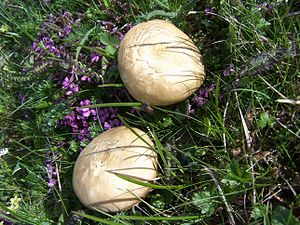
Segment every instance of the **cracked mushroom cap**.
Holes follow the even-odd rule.
[[[174,25],[163,20],[152,20],[150,21],[141,23],[133,27],[125,36],[121,42],[118,54],[118,66],[120,75],[125,86],[134,98],[146,104],[162,106],[171,105],[183,101],[199,88],[203,82],[205,76],[204,67],[201,61],[201,55],[198,49],[193,43],[191,39]]]
[[[77,196],[85,206],[92,209],[96,208],[108,212],[115,212],[129,209],[140,201],[151,189],[120,178],[117,174],[125,175],[125,176],[145,181],[153,181],[157,175],[157,156],[153,148],[153,143],[146,133],[136,128],[132,128],[133,131],[123,125],[109,130],[102,133],[93,140],[80,154],[75,164],[73,175],[73,188]]]

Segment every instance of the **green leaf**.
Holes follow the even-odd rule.
[[[201,213],[206,215],[207,217],[211,216],[214,212],[216,205],[216,201],[215,203],[212,199],[211,193],[208,191],[204,191],[196,193],[195,194],[192,199],[192,203],[197,207],[201,209]]]
[[[272,217],[272,225],[300,225],[300,223],[298,219],[292,214],[292,210],[290,209],[285,208],[284,206],[279,205],[273,210]]]
[[[266,127],[267,126],[273,127],[276,121],[276,118],[274,116],[270,116],[267,112],[262,112],[260,115],[260,117],[258,121],[257,120],[258,127],[262,129]]]
[[[110,34],[111,33],[105,32],[103,33],[101,33],[100,36],[100,42],[101,40],[102,44],[107,45],[114,47],[118,46],[120,42],[119,38]]]
[[[136,102],[122,102],[118,103],[107,103],[95,104],[87,106],[83,106],[82,108],[87,108],[104,107],[137,107],[142,106],[142,103]]]
[[[111,2],[110,0],[103,0],[103,2],[106,8],[111,8],[112,3]]]
[[[251,174],[248,171],[247,173],[247,168],[242,168],[236,160],[232,160],[229,166],[229,178],[231,178],[238,181],[243,182],[250,182],[248,181],[252,180]]]
[[[117,49],[116,47],[109,45],[108,44],[105,48],[106,53],[112,55],[114,55],[116,53]]]
[[[162,125],[165,129],[166,128],[170,126],[174,125],[173,121],[171,117],[167,117],[163,118],[163,122]]]

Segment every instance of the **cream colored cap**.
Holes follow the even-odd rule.
[[[118,54],[118,66],[120,75],[125,86],[133,97],[139,101],[148,104],[162,106],[169,105],[183,101],[199,88],[203,82],[205,76],[204,67],[201,61],[201,56],[199,50],[193,43],[191,39],[174,25],[163,20],[153,20],[141,23],[133,27],[125,36],[121,42]]]
[[[157,175],[157,156],[154,150],[152,149],[153,143],[146,133],[136,128],[132,128],[134,132],[125,126],[121,126],[109,130],[102,133],[91,142],[80,154],[75,164],[73,175],[73,188],[77,196],[84,205],[92,209],[95,208],[108,212],[115,212],[129,209],[140,201],[150,190],[150,188],[138,185],[118,177],[116,173],[128,176],[133,178],[147,181],[151,181],[155,179]]]

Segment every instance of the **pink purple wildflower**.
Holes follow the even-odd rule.
[[[215,93],[216,88],[216,84],[212,84],[207,88],[203,88],[196,92],[194,97],[192,98],[190,103],[188,106],[188,113],[190,114],[194,114],[197,110],[205,105],[208,101],[210,96]]]
[[[79,87],[77,83],[76,85],[74,82],[74,76],[69,76],[71,77],[65,77],[63,81],[62,82],[62,88],[66,90],[66,95],[68,96],[79,91]]]
[[[233,64],[231,64],[223,71],[223,75],[226,77],[234,74],[235,72],[235,65]]]
[[[51,192],[54,186],[57,184],[58,180],[57,180],[58,178],[57,169],[55,165],[55,161],[57,160],[57,153],[49,151],[48,150],[46,154],[45,167],[46,167],[47,177],[48,181],[47,181],[49,189],[49,192]]]
[[[64,122],[65,126],[71,127],[72,131],[79,141],[84,141],[89,140],[90,136],[90,129],[89,131],[90,123],[93,121],[99,120],[105,130],[111,129],[111,128],[122,125],[120,121],[117,116],[117,109],[111,107],[107,108],[97,108],[99,109],[91,108],[87,108],[83,107],[93,104],[90,100],[87,99],[80,101],[80,105],[70,112],[70,114],[64,117]]]

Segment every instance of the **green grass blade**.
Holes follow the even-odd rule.
[[[87,40],[90,34],[95,30],[96,26],[94,27],[87,31],[87,32],[80,42],[80,43],[76,50],[76,56],[75,61],[78,61],[78,59],[80,52],[82,48],[82,47]]]
[[[189,220],[193,220],[198,219],[201,217],[196,215],[197,216],[174,216],[170,217],[148,216],[150,217],[142,216],[116,216],[116,218],[123,219],[137,220],[150,221],[176,221]]]
[[[112,225],[123,225],[122,223],[118,223],[113,221],[106,220],[108,219],[101,218],[87,214],[76,211],[77,212],[73,212],[76,214],[85,218],[92,220],[96,222],[99,222],[103,224]]]
[[[95,104],[87,106],[82,106],[82,108],[93,108],[100,107],[98,108],[103,107],[138,107],[142,106],[142,103],[136,102],[123,102],[119,103],[105,103]]]
[[[6,212],[10,213],[13,216],[18,220],[24,222],[28,223],[26,224],[38,225],[40,224],[27,220],[28,219],[22,216],[21,216],[12,210],[11,210],[3,204],[0,201],[0,208]]]
[[[182,185],[174,186],[165,186],[153,184],[148,182],[133,178],[126,175],[121,174],[116,172],[110,171],[109,172],[113,173],[122,179],[142,186],[147,187],[154,189],[162,189],[167,190],[174,189],[178,190],[183,189],[187,186]]]

